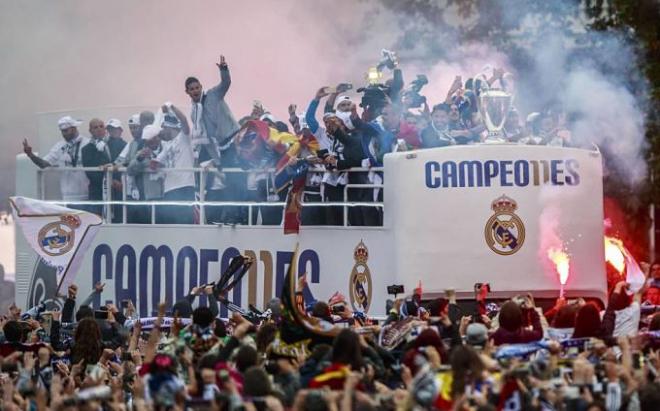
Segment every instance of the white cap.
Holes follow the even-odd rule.
[[[155,137],[159,135],[161,131],[161,128],[157,126],[153,125],[149,125],[145,126],[142,132],[142,139],[146,141],[150,140]]]
[[[140,121],[139,114],[134,114],[129,118],[128,122],[129,126],[134,125],[140,125]]]
[[[338,105],[344,102],[348,102],[352,103],[352,101],[350,97],[346,95],[341,95],[337,100],[336,106],[340,106]]]
[[[77,120],[76,120],[70,116],[64,116],[58,120],[58,126],[60,130],[65,130],[72,127],[77,127],[82,124],[82,122]]]
[[[121,128],[122,128],[122,124],[120,120],[115,118],[111,118],[113,119],[109,119],[106,124],[106,127]]]
[[[268,120],[273,123],[277,122],[276,118],[270,113],[264,113],[260,118],[261,122],[262,121]]]

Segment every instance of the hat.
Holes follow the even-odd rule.
[[[128,123],[129,126],[134,125],[140,125],[140,118],[139,114],[134,114],[129,118]]]
[[[72,127],[77,127],[83,122],[76,120],[70,116],[64,116],[58,120],[58,126],[60,130],[65,130]]]
[[[483,346],[486,344],[488,337],[488,330],[484,324],[478,323],[473,323],[468,325],[465,336],[467,344],[474,346]]]
[[[337,117],[337,115],[333,112],[325,112],[323,116],[323,120],[325,120],[332,117]]]
[[[150,140],[160,134],[161,128],[154,125],[148,125],[146,126],[145,126],[142,132],[142,139],[146,141]]]
[[[346,102],[352,103],[352,101],[350,97],[345,95],[344,96],[340,96],[337,100],[336,108],[337,107],[339,106],[339,104]]]
[[[118,128],[122,128],[122,124],[120,120],[115,118],[111,118],[113,119],[109,119],[106,124],[106,128],[109,127]]]
[[[265,113],[258,119],[265,122],[267,120],[273,123],[276,123],[277,121],[275,117],[270,113]]]

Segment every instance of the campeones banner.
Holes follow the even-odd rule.
[[[411,153],[396,153],[386,158],[386,219],[393,232],[397,280],[411,288],[421,279],[425,291],[442,291],[448,287],[469,293],[476,282],[489,282],[493,291],[530,291],[556,298],[560,285],[554,264],[549,260],[549,250],[560,250],[569,256],[570,272],[565,288],[568,295],[586,295],[603,298],[605,291],[603,236],[602,170],[600,153],[592,151],[557,147],[506,145],[481,145],[477,146],[457,146]]]
[[[103,225],[81,264],[84,268],[76,279],[81,295],[91,291],[96,282],[106,283],[103,293],[95,297],[94,306],[111,302],[116,304],[125,299],[131,299],[142,317],[155,316],[160,302],[165,301],[169,307],[182,298],[194,287],[217,280],[235,255],[241,253],[251,257],[256,261],[243,279],[228,295],[229,300],[245,309],[250,303],[261,310],[273,297],[278,296],[291,260],[296,241],[301,241],[297,262],[299,274],[307,273],[308,286],[305,292],[307,302],[312,299],[327,300],[337,291],[345,296],[352,309],[374,315],[385,314],[386,289],[393,279],[391,254],[382,228],[370,229],[317,228],[305,227],[298,239],[283,235],[280,227],[257,227],[171,226]],[[28,307],[44,298],[52,297],[49,284],[53,283],[51,270],[43,264],[38,264],[26,297]],[[195,303],[206,304],[206,296],[196,298]],[[227,316],[224,306],[219,314]]]

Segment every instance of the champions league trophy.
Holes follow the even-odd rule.
[[[510,109],[512,101],[512,96],[504,91],[495,89],[482,90],[479,96],[479,111],[483,122],[488,131],[488,135],[484,143],[497,143],[506,142],[504,134],[502,131],[505,121]]]

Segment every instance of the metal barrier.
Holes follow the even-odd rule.
[[[205,206],[227,206],[246,207],[248,211],[247,220],[247,225],[252,227],[256,206],[257,212],[263,207],[285,207],[287,202],[277,201],[207,201],[205,188],[209,173],[213,172],[246,174],[253,173],[267,174],[266,181],[266,191],[270,193],[270,186],[275,169],[268,169],[246,170],[239,168],[228,168],[218,169],[205,167],[185,168],[160,168],[156,170],[148,170],[144,173],[191,172],[196,174],[196,201],[166,201],[162,200],[152,201],[131,200],[127,199],[127,167],[50,167],[37,170],[37,191],[39,195],[39,199],[52,204],[65,205],[95,206],[102,205],[103,209],[102,217],[105,224],[112,224],[112,205],[122,205],[122,224],[127,224],[127,206],[149,206],[151,224],[156,224],[156,206],[198,206],[199,215],[198,224],[212,224],[206,223]],[[89,200],[81,201],[47,200],[44,178],[50,172],[60,173],[67,171],[83,172],[91,171],[104,173],[104,194],[105,200],[97,201]],[[367,189],[384,189],[384,184],[349,184],[343,186],[344,202],[322,202],[302,203],[302,207],[343,207],[343,226],[348,226],[349,209],[353,207],[368,207],[384,209],[384,202],[348,202],[348,190]],[[121,199],[117,200],[113,198],[112,184],[107,183],[112,180],[115,173],[121,173]],[[383,172],[382,166],[372,168],[354,168],[339,171],[348,173]],[[307,174],[323,174],[326,170],[316,170],[310,169]]]

